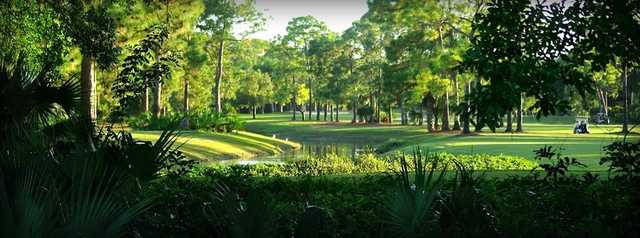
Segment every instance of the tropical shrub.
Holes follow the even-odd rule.
[[[437,203],[440,198],[440,194],[443,184],[444,176],[446,172],[446,165],[440,168],[438,158],[429,154],[422,154],[418,149],[413,155],[413,167],[408,163],[404,155],[399,158],[401,171],[395,176],[400,177],[400,182],[395,191],[392,195],[386,206],[388,223],[395,237],[424,237],[433,231],[437,222],[435,208]],[[413,168],[412,174],[410,171],[410,167]],[[410,181],[413,176],[413,182]]]
[[[20,55],[17,60],[10,57],[0,60],[0,147],[13,143],[17,145],[25,143],[24,139],[45,127],[56,123],[61,119],[75,116],[75,109],[80,103],[80,87],[76,79],[62,79],[51,71],[51,65],[45,65],[38,71],[31,71],[25,62],[24,55]]]
[[[536,155],[535,159],[540,161],[539,167],[543,169],[546,173],[545,178],[551,178],[557,180],[559,176],[564,176],[569,171],[570,167],[574,166],[583,167],[587,166],[577,161],[577,159],[568,157],[563,157],[558,148],[554,148],[551,146],[545,146],[535,151]]]
[[[370,232],[379,230],[383,225],[382,210],[376,206],[387,193],[384,188],[392,184],[392,178],[387,176],[343,177],[252,177],[242,177],[214,175],[210,176],[184,177],[173,179],[163,179],[152,182],[152,186],[145,189],[146,196],[157,197],[158,203],[135,222],[136,227],[143,236],[186,237],[236,237],[249,234],[236,234],[240,229],[270,237],[290,237],[313,232],[326,235],[324,237],[369,237]],[[226,187],[223,192],[224,196],[217,195],[221,187]],[[314,227],[308,227],[312,224],[320,224]],[[242,206],[243,211],[237,211]]]
[[[184,117],[179,113],[171,113],[162,116],[158,118],[154,118],[151,113],[143,113],[137,116],[128,117],[126,121],[128,126],[136,129],[161,130],[173,128],[177,128]]]
[[[637,176],[640,176],[640,141],[634,143],[625,141],[618,141],[606,146],[605,145],[605,150],[606,156],[601,159],[600,162],[601,165],[605,164],[609,164],[609,171],[617,174],[617,176],[621,176],[629,178]]]
[[[102,150],[95,152],[85,149],[58,150],[54,147],[37,143],[32,144],[24,143],[17,148],[10,146],[0,155],[0,231],[1,237],[120,237],[126,233],[132,220],[147,208],[150,202],[149,198],[137,198],[138,190],[134,185],[134,178],[109,162]]]
[[[455,167],[455,176],[449,182],[450,185],[449,190],[443,191],[439,201],[438,226],[436,234],[441,236],[460,237],[498,237],[499,233],[494,208],[490,201],[484,193],[482,184],[486,182],[483,174],[478,174],[475,170],[469,169],[463,164],[454,160],[453,164]]]
[[[164,130],[158,139],[153,143],[146,141],[139,141],[134,139],[130,133],[125,131],[115,132],[110,128],[106,128],[108,129],[99,135],[99,149],[104,152],[106,158],[110,164],[115,165],[141,181],[146,182],[157,178],[162,175],[173,177],[184,176],[191,171],[197,162],[187,158],[179,149],[179,147],[176,143],[179,133],[173,130]]]
[[[416,151],[419,155],[412,154],[389,159],[399,164],[394,173],[341,173],[333,174],[322,172],[323,176],[307,176],[284,164],[266,164],[250,166],[230,166],[211,169],[197,169],[187,177],[173,179],[165,178],[154,181],[144,190],[147,197],[158,197],[159,203],[137,220],[136,227],[141,234],[148,236],[193,237],[211,236],[218,237],[238,237],[258,234],[265,237],[297,237],[314,232],[299,227],[303,219],[314,220],[316,233],[329,237],[599,237],[634,237],[640,234],[639,189],[635,183],[627,180],[611,180],[566,174],[560,179],[545,179],[536,173],[504,177],[491,177],[469,168],[453,159],[450,163],[443,162],[443,157]],[[324,210],[316,218],[302,218],[311,206]],[[340,163],[337,170],[354,171]],[[241,234],[236,233],[241,227],[245,232]]]
[[[96,148],[86,146],[93,139],[87,124],[74,112],[79,101],[80,90],[78,84],[72,79],[58,81],[50,65],[45,65],[39,73],[31,73],[25,65],[22,56],[14,64],[4,60],[0,66],[0,151],[0,233],[0,237],[119,237],[125,234],[131,221],[148,207],[149,200],[129,197],[137,191],[131,186],[132,178],[107,162],[103,153],[92,151]]]

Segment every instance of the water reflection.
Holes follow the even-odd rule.
[[[272,156],[270,157],[276,157],[282,160],[291,159],[297,159],[307,157],[321,157],[328,154],[332,154],[337,155],[343,157],[355,157],[369,146],[358,144],[329,144],[309,143],[305,143],[307,144],[302,144],[300,149],[283,153],[278,155]]]
[[[253,157],[218,161],[219,163],[226,164],[241,164],[245,165],[249,164],[266,163],[283,163],[284,161],[304,158],[307,157],[321,157],[330,154],[336,155],[342,157],[347,157],[354,158],[360,154],[375,150],[372,146],[364,144],[335,144],[313,143],[300,143],[301,147],[299,149],[285,152],[277,155],[266,155]]]

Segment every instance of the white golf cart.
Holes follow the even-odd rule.
[[[577,116],[575,121],[575,125],[573,131],[574,134],[589,134],[589,125],[588,127],[589,117],[587,116]]]

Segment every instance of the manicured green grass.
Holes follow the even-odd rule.
[[[290,121],[290,114],[277,113],[271,114],[257,115],[257,119],[253,120],[247,117],[246,130],[266,135],[274,134],[281,138],[289,138],[295,141],[303,143],[368,144],[374,146],[380,146],[393,141],[399,145],[396,149],[409,152],[417,146],[434,151],[446,151],[452,153],[471,154],[475,153],[516,155],[531,159],[535,156],[534,150],[546,145],[563,148],[562,153],[567,156],[575,157],[588,166],[587,170],[602,170],[606,168],[598,164],[600,158],[604,155],[602,147],[616,140],[621,140],[623,136],[615,132],[620,131],[620,125],[590,125],[591,134],[583,135],[576,135],[572,133],[574,118],[570,117],[555,117],[543,119],[539,121],[532,118],[525,118],[524,133],[505,133],[500,129],[493,133],[486,129],[482,132],[473,135],[463,136],[457,132],[429,134],[424,126],[376,125],[352,125],[350,121],[351,115],[347,113],[341,113],[341,123],[318,121]],[[627,140],[639,140],[640,136],[636,134],[628,136]]]
[[[298,148],[300,145],[294,142],[277,139],[249,132],[245,132],[241,131],[232,133],[216,133],[204,131],[183,131],[177,140],[177,144],[182,144],[181,149],[188,157],[200,160],[204,162],[209,162],[229,159],[244,158],[260,155],[272,155],[280,153],[284,151]],[[132,131],[134,138],[142,140],[155,141],[162,132],[160,131]]]

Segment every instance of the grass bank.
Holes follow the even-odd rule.
[[[280,153],[300,147],[298,143],[273,138],[249,132],[242,131],[231,133],[216,133],[205,131],[183,131],[177,140],[178,144],[182,144],[181,149],[187,156],[205,162],[254,157],[260,155],[272,155]],[[132,131],[134,138],[142,140],[155,141],[160,135],[162,131]]]

